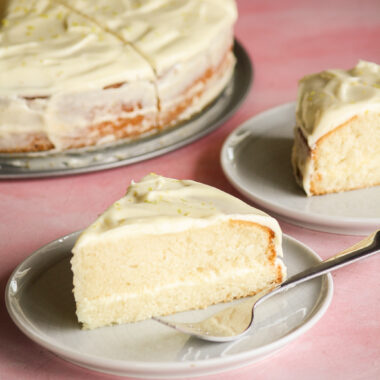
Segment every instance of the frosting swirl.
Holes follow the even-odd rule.
[[[362,113],[369,111],[375,111],[380,112],[380,66],[374,63],[364,61],[360,61],[353,69],[347,71],[338,69],[332,70],[328,70],[315,74],[309,75],[300,80],[299,85],[296,115],[297,126],[301,128],[308,142],[309,146],[313,146],[319,138],[356,115]]]
[[[281,230],[276,220],[265,213],[247,204],[239,199],[216,188],[190,180],[178,180],[164,177],[154,174],[146,175],[140,182],[130,184],[125,196],[117,201],[96,220],[81,236],[77,242],[77,247],[89,239],[101,239],[104,234],[159,234],[183,231],[191,228],[204,227],[226,220],[245,220],[267,226],[275,232],[275,238],[277,249],[281,250]]]

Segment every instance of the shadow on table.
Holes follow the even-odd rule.
[[[267,189],[298,197],[304,194],[296,183],[292,172],[291,161],[291,153],[293,140],[289,138],[272,137],[267,135],[259,136],[252,136],[248,135],[244,141],[240,141],[237,145],[230,150],[233,157],[229,157],[229,166],[228,170],[239,180],[239,185],[243,186],[249,189]],[[220,162],[220,155],[221,145],[217,147],[219,148],[204,152],[199,158],[195,176],[199,181],[203,181],[217,187],[222,188],[231,193],[237,195],[236,191],[230,191],[228,187],[224,185],[221,179],[223,173]]]

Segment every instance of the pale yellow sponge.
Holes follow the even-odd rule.
[[[361,61],[356,67],[348,71],[340,70],[330,70],[308,76],[300,80],[296,115],[297,125],[295,131],[295,138],[292,155],[292,163],[296,180],[305,191],[307,195],[314,195],[352,190],[380,184],[380,66],[374,63]]]
[[[88,329],[107,325],[138,321],[154,316],[165,315],[190,309],[203,308],[213,304],[251,295],[281,282],[285,276],[285,267],[278,257],[282,256],[281,243],[281,232],[277,222],[271,217],[236,198],[215,188],[192,181],[171,179],[151,174],[130,186],[125,197],[115,203],[89,227],[80,236],[73,249],[72,267],[78,320]]]

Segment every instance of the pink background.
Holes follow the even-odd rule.
[[[86,226],[109,205],[124,194],[126,188],[132,179],[138,180],[150,171],[176,178],[189,178],[212,185],[238,196],[223,174],[219,162],[219,153],[225,138],[244,121],[261,111],[295,99],[298,78],[309,73],[333,67],[349,68],[355,65],[360,58],[380,63],[380,0],[263,1],[238,0],[240,16],[236,26],[236,35],[248,51],[255,66],[254,85],[246,101],[236,114],[217,131],[190,145],[161,157],[121,168],[96,173],[48,179],[0,181],[0,289],[1,297],[0,320],[0,379],[86,379],[115,378],[86,370],[65,362],[26,338],[12,322],[6,311],[3,296],[7,280],[15,266],[35,250],[50,241]],[[328,311],[316,326],[274,356],[240,369],[206,377],[207,380],[225,379],[292,379],[296,378],[319,379],[380,379],[380,256],[376,256],[334,273],[334,298]],[[358,241],[361,237],[339,235],[317,232],[281,223],[284,232],[307,244],[325,258]]]

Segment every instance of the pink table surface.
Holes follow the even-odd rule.
[[[1,297],[0,320],[0,379],[99,379],[116,377],[96,373],[65,362],[25,337],[12,322],[6,311],[3,296],[7,279],[16,265],[39,247],[61,236],[86,226],[111,203],[123,195],[127,186],[132,179],[138,180],[150,171],[176,178],[189,178],[212,185],[238,196],[223,174],[218,159],[225,137],[244,121],[261,111],[295,99],[298,79],[305,74],[331,67],[351,68],[360,58],[380,63],[380,0],[260,1],[238,0],[240,16],[236,26],[236,35],[250,54],[255,68],[254,85],[245,103],[234,116],[215,132],[190,145],[161,157],[121,168],[89,174],[56,178],[29,180],[9,180],[0,182],[0,283]],[[226,379],[380,379],[380,255],[333,273],[335,289],[332,303],[326,314],[312,329],[274,356],[233,371],[204,377],[208,380]],[[307,244],[325,258],[341,249],[358,241],[361,237],[339,235],[317,232],[281,223],[284,232]]]

